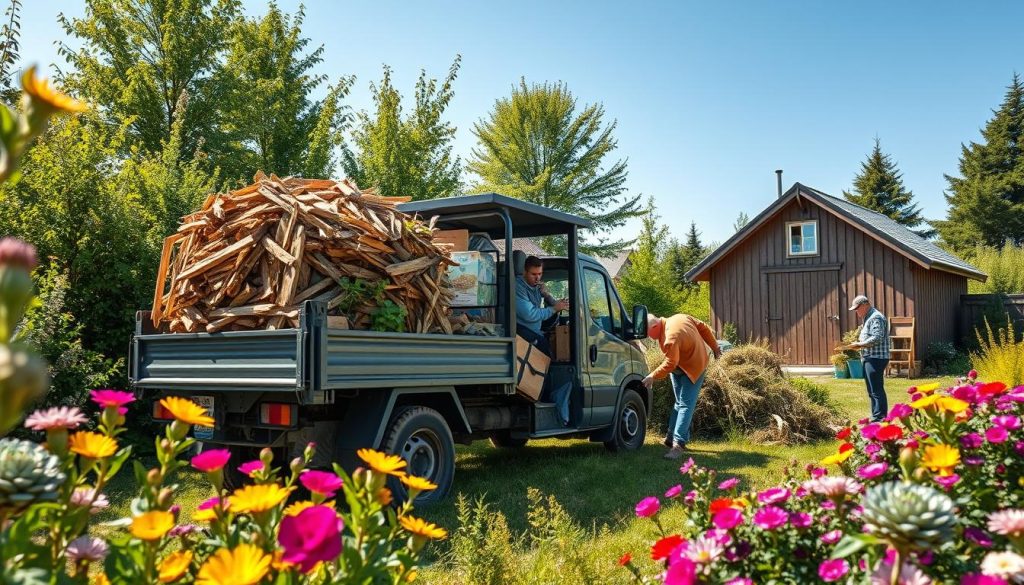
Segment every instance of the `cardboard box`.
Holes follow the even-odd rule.
[[[469,229],[457,229],[455,230],[443,230],[435,232],[433,238],[433,242],[439,245],[450,246],[450,251],[455,252],[467,251],[469,248]]]
[[[496,259],[494,254],[476,251],[454,252],[450,257],[460,265],[448,267],[447,274],[454,297],[449,305],[453,307],[495,306],[497,302],[497,278]]]
[[[553,361],[558,362],[569,362],[571,359],[569,325],[556,325],[549,333],[549,341],[553,354]]]
[[[517,367],[517,392],[535,402],[540,398],[550,362],[550,358],[524,338],[517,336],[516,341]]]

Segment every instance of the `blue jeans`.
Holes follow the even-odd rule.
[[[694,410],[696,406],[700,388],[705,378],[706,370],[695,382],[691,382],[689,378],[683,373],[674,372],[670,374],[675,400],[674,408],[669,417],[668,425],[675,444],[681,445],[688,442],[690,438],[689,432]]]
[[[884,387],[884,373],[889,360],[880,358],[863,358],[864,377],[870,402],[871,414],[871,422],[880,422],[886,417],[888,412],[887,403],[887,398]]]

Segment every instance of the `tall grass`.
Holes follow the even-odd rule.
[[[1012,294],[1024,292],[1024,247],[1007,243],[1001,248],[982,246],[976,248],[971,259],[980,270],[989,276],[985,283],[970,280],[968,284],[969,292],[979,294],[983,293]]]
[[[1012,386],[1024,385],[1024,342],[1017,338],[1012,321],[1008,319],[1006,326],[998,328],[995,333],[986,318],[985,320],[986,337],[983,337],[980,331],[976,331],[980,349],[977,353],[972,353],[972,362],[981,379],[990,381],[997,380]]]

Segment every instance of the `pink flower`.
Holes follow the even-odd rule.
[[[991,427],[986,430],[985,435],[988,442],[994,444],[999,444],[1004,442],[1008,439],[1008,434],[1006,429],[1002,427]]]
[[[932,585],[932,580],[915,566],[909,563],[902,563],[898,572],[897,581],[898,585]],[[887,554],[887,559],[880,563],[869,578],[872,585],[890,585],[893,568],[893,559],[889,559]]]
[[[228,509],[229,505],[228,501],[223,501],[218,497],[213,497],[201,503],[197,506],[197,510],[203,510],[215,508],[220,508],[226,510]]]
[[[1013,415],[999,415],[992,417],[991,421],[995,425],[1001,427],[1009,431],[1021,429],[1022,424],[1020,418]]]
[[[948,476],[935,476],[934,478],[935,482],[942,486],[946,491],[950,490],[955,484],[959,482],[960,476],[956,474],[952,474]]]
[[[208,473],[212,473],[220,470],[227,464],[230,457],[230,451],[227,449],[215,449],[204,451],[191,459],[191,465],[196,469]]]
[[[331,562],[341,554],[342,546],[341,532],[344,524],[335,511],[325,506],[311,506],[295,516],[287,516],[281,520],[278,539],[284,551],[282,561],[298,564],[301,572],[308,573],[320,562]]]
[[[654,496],[645,498],[638,503],[635,508],[636,517],[648,517],[652,516],[658,512],[660,508],[660,501]]]
[[[94,488],[82,486],[75,489],[72,493],[69,502],[72,506],[81,507],[90,507],[90,514],[95,514],[109,506],[109,501],[105,495],[101,493],[97,494]]]
[[[724,551],[724,547],[717,539],[702,535],[688,544],[682,554],[687,558],[692,561],[699,564],[709,564],[715,561]]]
[[[194,524],[181,524],[173,527],[168,534],[171,537],[182,537],[191,535],[200,531],[200,527]]]
[[[792,526],[799,529],[806,528],[812,525],[814,517],[807,513],[798,512],[790,514],[789,521]]]
[[[680,495],[682,491],[682,486],[678,484],[668,489],[663,496],[667,499],[675,498]]]
[[[724,491],[732,489],[738,485],[740,481],[738,478],[730,478],[725,480],[718,485],[718,489]]]
[[[803,486],[809,491],[833,499],[841,498],[847,495],[853,495],[858,493],[862,490],[862,485],[851,478],[842,476],[832,477],[825,476],[814,480],[804,481]]]
[[[251,477],[255,472],[263,469],[264,465],[262,461],[258,460],[255,460],[244,463],[238,467],[238,471],[247,476]]]
[[[1020,509],[1005,509],[994,512],[989,515],[988,527],[990,531],[994,532],[1001,535],[1016,537],[1024,536],[1024,510]]]
[[[754,585],[753,580],[747,577],[736,577],[725,582],[725,585]]]
[[[743,514],[741,510],[731,507],[719,511],[715,513],[712,519],[713,524],[720,529],[729,530],[743,523]]]
[[[696,500],[697,494],[695,490],[690,490],[684,497],[684,503],[690,505],[694,504]]]
[[[827,475],[828,472],[826,468],[817,467],[812,469],[810,473],[812,478],[818,478]]]
[[[857,475],[861,478],[867,480],[874,479],[884,474],[888,469],[888,464],[885,462],[880,462],[862,466],[857,471]]]
[[[312,470],[306,470],[301,474],[299,479],[303,486],[312,492],[328,497],[333,497],[343,484],[343,480],[334,473]]]
[[[972,432],[964,435],[959,438],[959,441],[964,448],[969,449],[975,449],[979,448],[984,444],[984,440],[979,433]]]
[[[898,403],[892,407],[888,416],[889,419],[902,419],[907,417],[913,413],[913,408],[904,403]]]
[[[762,529],[771,531],[779,528],[783,526],[788,522],[789,516],[787,512],[781,508],[769,505],[762,508],[756,511],[753,517],[753,523]]]
[[[821,562],[818,569],[819,577],[826,582],[832,582],[840,580],[849,572],[850,568],[849,563],[844,559],[834,559]]]
[[[685,475],[694,467],[695,463],[691,456],[680,468],[680,473]]]
[[[93,536],[83,535],[71,541],[68,545],[66,551],[68,558],[73,562],[85,561],[89,562],[102,561],[107,555],[109,551],[107,543],[103,540]]]
[[[664,585],[694,585],[698,583],[696,571],[696,564],[688,558],[684,557],[672,560],[664,576]]]
[[[843,535],[843,531],[836,529],[838,530],[833,530],[824,534],[820,537],[821,541],[827,544],[831,545],[837,543],[841,539]]]
[[[35,247],[15,237],[5,237],[0,240],[0,265],[10,265],[19,266],[30,272],[37,264]]]
[[[63,407],[54,407],[44,410],[38,410],[29,415],[25,421],[24,426],[27,428],[38,431],[47,431],[53,429],[73,429],[88,421],[77,407]]]
[[[975,527],[966,527],[964,530],[964,536],[966,539],[983,548],[988,548],[993,545],[993,541],[989,535],[984,531]]]
[[[862,437],[866,439],[871,440],[875,439],[879,430],[881,429],[881,425],[878,423],[871,423],[861,428],[861,433]]]
[[[757,496],[758,502],[765,504],[776,504],[786,502],[790,496],[790,492],[788,489],[780,487],[773,487],[760,492]]]
[[[960,585],[1008,585],[1007,581],[999,577],[975,573],[969,573],[961,577]]]
[[[967,373],[967,377],[972,380],[976,380],[978,377],[978,373],[976,370],[972,369]]]
[[[118,408],[123,407],[128,404],[135,401],[133,393],[109,389],[102,389],[100,390],[93,390],[90,392],[92,400],[102,408],[114,407]]]

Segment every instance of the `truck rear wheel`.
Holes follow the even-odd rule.
[[[646,433],[646,408],[642,399],[634,390],[628,389],[624,392],[615,422],[616,427],[612,439],[603,443],[607,449],[614,452],[636,450],[643,446]]]
[[[455,450],[452,434],[444,418],[435,410],[425,407],[408,407],[395,414],[392,418],[385,438],[383,451],[401,456],[407,462],[406,473],[425,478],[438,486],[436,490],[421,493],[414,503],[421,506],[433,504],[444,499],[453,484],[455,463]],[[397,500],[404,501],[407,496],[406,487],[394,478],[389,478],[389,485]]]
[[[525,447],[528,441],[526,438],[512,438],[509,431],[505,430],[503,431],[499,431],[489,437],[492,445],[497,448],[510,449],[519,449]]]

